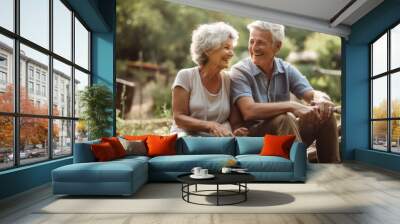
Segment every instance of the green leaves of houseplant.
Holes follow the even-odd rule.
[[[86,122],[88,129],[89,135],[89,139],[91,140],[107,136],[111,136],[109,131],[112,125],[112,108],[113,100],[112,93],[109,88],[104,85],[100,84],[96,84],[91,86],[86,87],[80,94],[79,105],[82,110],[81,118]]]

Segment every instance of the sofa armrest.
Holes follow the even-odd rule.
[[[293,173],[294,173],[293,177],[295,181],[305,181],[306,179],[307,158],[306,155],[306,145],[300,142],[296,141],[292,144],[292,146],[290,152],[290,159],[293,163],[294,168]]]
[[[95,141],[91,141],[79,143],[75,143],[74,148],[73,159],[73,163],[78,163],[95,162],[96,160],[91,150],[91,145],[100,143],[100,140],[93,140]]]

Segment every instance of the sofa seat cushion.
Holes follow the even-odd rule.
[[[282,157],[272,156],[263,156],[251,154],[247,155],[240,155],[236,156],[237,161],[238,160],[240,167],[245,168],[247,168],[249,172],[293,172],[293,163],[289,160]]]
[[[200,167],[205,168],[210,170],[208,171],[214,172],[218,171],[226,164],[229,159],[235,159],[232,155],[212,154],[205,154],[203,155],[183,155],[165,156],[161,156],[155,157],[149,160],[149,170],[152,172],[158,171],[169,172],[190,172],[193,167]]]
[[[177,154],[184,155],[201,155],[216,154],[235,155],[235,138],[231,137],[195,137],[188,136],[180,138],[177,142]]]
[[[150,157],[144,156],[132,155],[128,155],[130,156],[126,156],[126,157],[115,160],[112,162],[119,161],[124,161],[128,162],[138,160],[138,161],[149,162],[147,161],[151,158]]]
[[[106,162],[102,162],[80,163],[72,164],[57,168],[52,172],[53,176],[53,181],[62,182],[131,182],[133,177],[136,173],[143,172],[147,172],[147,163],[144,161],[133,159],[129,160],[118,160]]]

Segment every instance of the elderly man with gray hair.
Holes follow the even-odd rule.
[[[231,94],[232,100],[241,113],[250,136],[263,136],[267,134],[279,135],[294,134],[297,139],[309,146],[316,140],[317,154],[318,161],[328,163],[340,161],[336,120],[333,115],[334,105],[327,94],[313,89],[306,78],[292,65],[274,56],[280,51],[284,37],[284,26],[261,21],[255,21],[246,26],[250,32],[248,46],[250,57],[244,59],[232,67],[231,76]],[[290,92],[309,104],[304,105],[294,101],[290,101]]]

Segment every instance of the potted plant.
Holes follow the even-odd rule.
[[[109,88],[104,85],[100,84],[96,84],[87,87],[80,93],[79,104],[82,111],[81,114],[81,118],[84,122],[87,127],[89,141],[90,140],[96,139],[107,136],[111,136],[109,130],[112,125],[112,104],[113,102],[112,93]]]

